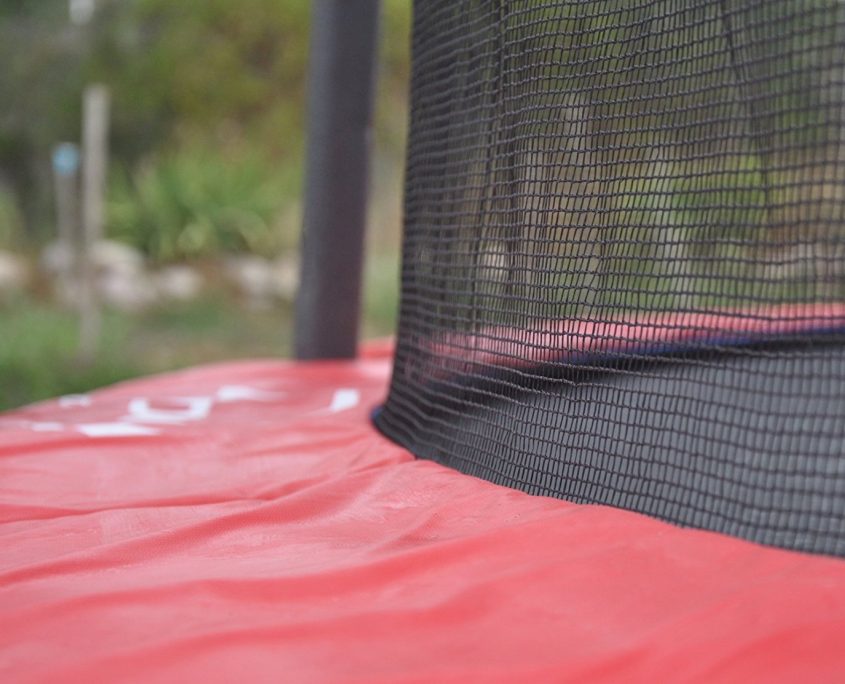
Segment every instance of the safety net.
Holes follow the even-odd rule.
[[[413,44],[412,111],[406,181],[401,313],[391,390],[375,421],[382,431],[417,455],[531,493],[620,506],[667,520],[790,548],[845,556],[845,4],[836,0],[415,0]]]

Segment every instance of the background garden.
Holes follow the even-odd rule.
[[[310,3],[304,0],[6,0],[0,6],[0,251],[0,409],[136,376],[219,359],[284,355],[289,352],[300,224]],[[56,217],[51,156],[58,142],[80,140],[82,90],[91,82],[108,85],[112,100],[106,229],[107,240],[97,254],[102,299],[106,302],[99,353],[93,363],[78,362],[76,316],[55,273],[64,257],[56,248]],[[392,332],[396,312],[402,164],[407,112],[409,1],[383,1],[382,32],[366,282],[364,334],[371,337]]]
[[[488,25],[491,36],[508,36],[506,53],[492,40],[467,41],[453,70],[472,69],[465,88],[452,103],[456,117],[473,110],[476,117],[466,131],[459,120],[439,141],[444,158],[452,155],[456,177],[484,179],[452,185],[425,228],[446,229],[478,248],[455,250],[415,266],[424,283],[442,277],[444,319],[471,327],[479,322],[460,314],[480,296],[502,297],[520,310],[533,296],[545,317],[588,315],[597,308],[619,318],[642,308],[697,310],[736,306],[736,301],[787,302],[841,301],[844,296],[845,179],[842,173],[842,2],[792,2],[692,4],[687,21],[660,22],[680,12],[670,0],[641,4],[608,1],[598,13],[590,3],[522,1],[500,14],[479,2],[448,5],[454,25]],[[222,359],[285,355],[289,350],[300,228],[310,1],[300,0],[2,0],[0,18],[0,409],[129,377]],[[107,85],[112,101],[105,241],[94,255],[105,320],[95,362],[80,363],[72,288],[59,275],[68,256],[56,247],[56,191],[50,160],[58,143],[80,139],[82,92],[93,82]],[[396,316],[401,195],[409,72],[410,0],[382,0],[380,67],[366,278],[364,336],[392,333]],[[535,259],[557,279],[537,284],[529,277]],[[486,195],[491,187],[510,201],[494,206]],[[512,313],[492,306],[493,325]],[[531,99],[531,115],[513,112]],[[484,276],[448,280],[457,271]]]

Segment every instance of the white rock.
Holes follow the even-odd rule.
[[[163,268],[155,275],[156,287],[161,297],[172,300],[181,301],[189,301],[198,297],[204,286],[203,276],[195,269],[184,265],[175,265]]]
[[[295,298],[298,289],[300,273],[299,268],[299,261],[295,257],[285,256],[278,259],[274,262],[273,274],[274,294],[282,300],[292,302]]]
[[[297,259],[289,256],[281,257],[273,261],[252,255],[229,257],[224,264],[224,270],[230,282],[254,303],[267,303],[274,300],[292,301],[295,297],[299,281],[299,265]]]
[[[143,254],[138,250],[124,243],[108,240],[102,240],[95,244],[93,251],[93,259],[98,270],[105,271],[129,273],[139,273],[144,270],[145,262]]]
[[[19,291],[25,289],[29,281],[29,266],[26,260],[22,257],[6,251],[0,251],[0,292],[15,291]]]
[[[106,272],[100,275],[97,280],[98,293],[103,302],[118,309],[129,312],[139,311],[153,304],[157,298],[157,289],[152,278],[145,274],[139,273]]]
[[[93,262],[98,272],[128,272],[137,273],[143,271],[145,262],[143,254],[138,250],[124,243],[110,240],[102,240],[95,244],[92,251]],[[50,275],[57,275],[69,272],[72,266],[74,256],[70,244],[58,241],[54,241],[45,247],[41,255],[41,268]]]
[[[80,284],[74,280],[69,278],[58,281],[54,288],[54,296],[61,305],[70,308],[74,308],[78,306],[80,302],[81,292]]]
[[[40,267],[46,273],[53,276],[69,272],[72,266],[73,258],[72,251],[69,245],[60,241],[55,241],[48,244],[42,251],[40,258]]]
[[[268,300],[274,296],[276,287],[274,268],[271,262],[263,258],[255,256],[237,256],[226,259],[224,266],[224,270],[231,283],[243,294],[252,300]]]

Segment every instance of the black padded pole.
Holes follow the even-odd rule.
[[[295,356],[300,359],[349,358],[356,354],[360,311],[361,281],[368,185],[370,140],[375,83],[379,4],[378,0],[313,0],[309,78],[307,159],[300,287],[296,307]]]

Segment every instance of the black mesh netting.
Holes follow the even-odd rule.
[[[384,432],[417,454],[487,479],[534,493],[625,507],[672,521],[793,548],[845,555],[845,96],[845,3],[835,0],[654,0],[650,1],[416,0],[411,131],[407,170],[401,318],[390,398],[376,420]]]

